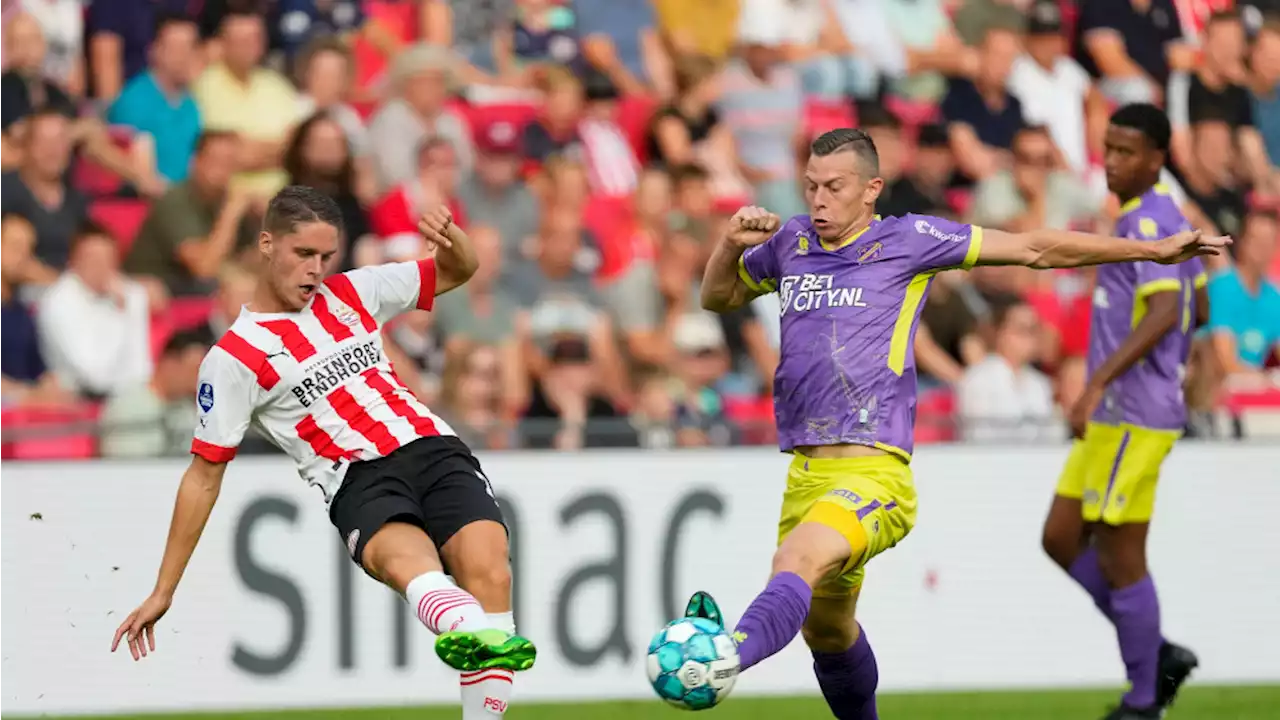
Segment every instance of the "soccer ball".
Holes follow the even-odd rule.
[[[656,693],[670,705],[685,710],[701,710],[713,707],[727,697],[734,685],[740,669],[740,662],[736,645],[727,632],[717,624],[704,618],[683,618],[670,623],[656,634],[650,645],[647,660],[648,677]]]

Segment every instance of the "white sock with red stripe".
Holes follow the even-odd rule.
[[[481,606],[475,598],[452,583],[443,572],[435,571],[423,574],[411,581],[406,589],[406,598],[422,623],[434,634],[456,631],[472,632],[489,628],[490,624]]]
[[[460,686],[463,715],[463,720],[489,720],[503,716],[506,711],[512,695],[514,672],[503,669],[490,669],[460,674]],[[514,634],[515,628],[513,612],[487,614],[486,618],[488,626]]]

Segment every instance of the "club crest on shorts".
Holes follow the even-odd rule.
[[[199,407],[203,412],[208,413],[212,408],[214,404],[214,393],[211,383],[204,382],[199,385],[197,397]]]
[[[346,542],[347,548],[353,559],[355,558],[359,540],[360,538],[360,529],[354,529],[347,535]]]

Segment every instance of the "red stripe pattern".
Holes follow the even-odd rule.
[[[386,377],[376,367],[366,370],[361,374],[366,384],[372,389],[377,392],[395,414],[409,422],[418,436],[425,437],[431,437],[439,435],[438,430],[432,420],[417,413]]]
[[[435,262],[432,257],[418,261],[420,288],[419,295],[416,307],[421,310],[430,311],[433,306],[436,288],[437,275]]]
[[[306,415],[295,427],[299,438],[308,444],[318,456],[335,461],[356,459],[356,453],[342,448],[336,444],[330,435],[320,428],[312,416]]]
[[[469,686],[474,685],[491,680],[509,683],[513,683],[513,672],[509,670],[495,668],[469,673],[460,673],[460,686]]]
[[[420,620],[428,629],[437,634],[450,631],[454,628],[441,627],[440,623],[448,612],[462,608],[468,605],[474,605],[477,612],[484,614],[482,610],[475,599],[467,593],[457,589],[441,589],[425,593],[418,603],[417,614]]]
[[[337,319],[330,309],[324,295],[318,293],[314,295],[311,310],[325,331],[332,337],[335,342],[341,342],[354,336],[350,328]]]
[[[191,453],[200,457],[212,463],[224,463],[228,462],[234,458],[237,452],[237,448],[233,448],[225,447],[206,442],[197,438],[192,439]]]
[[[351,429],[357,432],[374,445],[381,456],[387,456],[399,447],[400,443],[383,423],[373,419],[346,388],[340,387],[331,391],[327,399],[336,414],[346,422]]]
[[[270,364],[266,353],[252,345],[242,337],[232,331],[227,331],[218,342],[217,346],[230,354],[252,372],[256,376],[258,384],[265,390],[270,390],[280,381],[280,377],[276,370]]]
[[[295,321],[284,319],[279,320],[261,321],[258,324],[279,337],[284,344],[285,348],[294,359],[301,362],[315,355],[317,350],[302,332]]]
[[[344,273],[328,277],[323,284],[333,293],[335,297],[348,306],[358,314],[365,330],[371,333],[376,332],[378,328],[376,321],[365,307],[350,279]]]

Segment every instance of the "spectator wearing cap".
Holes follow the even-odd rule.
[[[196,69],[199,37],[196,23],[185,15],[168,15],[159,17],[150,51],[148,68],[128,81],[119,95],[111,105],[107,115],[108,122],[129,127],[150,136],[154,145],[158,171],[170,182],[180,182],[186,178],[201,128],[201,118],[190,88]]]
[[[925,194],[907,172],[904,163],[906,152],[906,142],[902,134],[901,124],[897,118],[879,106],[868,106],[859,113],[859,124],[871,137],[876,147],[879,159],[880,176],[884,181],[884,185],[877,199],[876,213],[885,217],[899,217],[912,213],[926,213],[940,206],[942,200],[941,185],[935,197]],[[922,146],[917,152],[917,158],[922,154],[937,154],[941,152],[937,147]],[[949,159],[950,153],[944,133],[941,142]],[[923,163],[927,167],[930,157]]]
[[[167,340],[157,359],[154,372],[150,378],[118,389],[106,401],[100,418],[101,430],[98,446],[103,457],[116,458],[140,458],[184,455],[189,453],[191,429],[197,421],[197,410],[190,397],[196,392],[200,365],[210,346],[198,332],[184,331],[176,334]]]
[[[53,373],[49,372],[40,348],[37,326],[29,306],[19,298],[21,288],[28,280],[35,242],[35,231],[29,222],[19,216],[6,214],[0,227],[0,298],[2,302],[0,319],[0,396],[5,407],[26,405],[61,404],[73,399]]]
[[[508,259],[505,275],[517,275],[531,263],[537,252],[529,238],[540,225],[540,211],[535,197],[520,177],[522,148],[519,129],[507,120],[490,120],[476,127],[476,154],[474,171],[463,176],[458,195],[468,214],[496,228],[502,239],[504,257]]]
[[[1253,39],[1250,51],[1250,80],[1252,105],[1255,123],[1263,135],[1270,162],[1273,166],[1280,166],[1280,13],[1267,17]]]
[[[973,80],[953,78],[942,106],[942,113],[948,123],[948,134],[960,171],[975,182],[1011,165],[1009,153],[1015,135],[1024,123],[1021,104],[1008,90],[1009,75],[1020,48],[1020,38],[1016,32],[1001,28],[993,28],[987,32],[979,49],[981,58],[980,70]]]
[[[585,65],[580,53],[573,8],[570,4],[562,4],[553,0],[515,0],[514,12],[510,18],[495,31],[493,38],[493,54],[498,77],[519,86],[530,86],[536,83],[536,72],[539,66],[560,66],[580,74]]]
[[[975,190],[968,221],[975,225],[1006,230],[1012,232],[1027,232],[1042,228],[1064,230],[1089,222],[1102,211],[1103,199],[1094,194],[1071,172],[1060,167],[1058,154],[1047,128],[1040,126],[1028,126],[1017,132],[1012,147],[1013,160],[1011,169],[1003,169],[979,182]]]
[[[1204,33],[1202,48],[1202,60],[1193,72],[1174,72],[1169,84],[1168,107],[1173,134],[1171,140],[1172,161],[1184,177],[1207,172],[1196,163],[1192,128],[1210,108],[1229,126],[1239,158],[1247,170],[1244,174],[1259,191],[1269,195],[1280,195],[1280,174],[1269,160],[1264,140],[1254,122],[1252,101],[1247,87],[1248,77],[1245,62],[1247,49],[1243,23],[1236,12],[1218,12],[1209,17]]]
[[[804,213],[805,207],[797,175],[801,153],[806,147],[802,110],[804,102],[800,80],[793,68],[783,63],[780,32],[744,14],[736,57],[729,61],[721,76],[721,94],[716,107],[732,137],[744,177],[752,184],[756,203],[785,218]]]
[[[369,125],[373,161],[379,189],[384,192],[416,176],[418,172],[416,155],[405,148],[418,148],[427,137],[444,137],[454,146],[464,173],[471,169],[473,161],[471,139],[465,120],[445,105],[449,91],[455,80],[454,59],[446,48],[420,43],[398,56],[393,63],[390,80],[393,97],[375,114]]]
[[[208,66],[195,83],[193,91],[205,130],[234,133],[239,141],[237,165],[239,171],[232,179],[233,183],[253,193],[269,196],[285,186],[288,178],[281,165],[290,133],[297,122],[297,95],[292,85],[278,72],[259,66],[266,50],[266,33],[262,16],[249,9],[233,8],[222,19],[219,29],[222,56],[220,61]]]
[[[1014,62],[1009,79],[1009,90],[1020,102],[1026,122],[1047,127],[1066,164],[1073,172],[1082,175],[1088,170],[1091,151],[1100,156],[1102,138],[1108,121],[1109,108],[1105,98],[1093,85],[1092,80],[1080,65],[1068,55],[1068,40],[1063,30],[1061,9],[1057,0],[1036,0],[1030,7],[1023,53]]]
[[[568,153],[576,154],[581,141],[578,132],[578,125],[582,116],[584,100],[582,83],[567,67],[548,67],[537,80],[542,95],[541,114],[525,125],[522,131],[522,147],[528,170],[532,171],[554,155]]]
[[[1194,51],[1183,39],[1183,32],[1174,0],[1082,0],[1079,5],[1076,42],[1077,58],[1084,69],[1099,81],[1099,89],[1114,103],[1120,105],[1143,102],[1160,103],[1171,70],[1189,70],[1195,62]]]
[[[605,198],[623,198],[631,196],[638,184],[640,165],[634,149],[617,121],[618,109],[618,92],[606,75],[596,70],[588,70],[584,81],[586,102],[583,117],[577,129],[581,143],[592,195]]]
[[[51,369],[66,387],[90,398],[101,399],[122,388],[145,380],[151,373],[149,310],[146,289],[122,275],[116,242],[101,228],[88,223],[73,238],[67,269],[42,297],[37,320],[42,351]]]
[[[624,96],[654,96],[663,101],[673,97],[676,89],[673,77],[671,59],[664,47],[657,31],[655,14],[650,0],[573,0],[572,6],[575,12],[583,57],[589,65],[605,73]]]
[[[723,395],[716,385],[731,369],[731,357],[720,318],[697,307],[681,315],[674,323],[673,336],[676,358],[673,364],[673,373],[677,382],[675,388],[676,424],[682,431],[682,445],[706,444],[714,438],[716,445],[727,444],[730,438]]]
[[[159,31],[165,24],[161,19],[169,17],[195,18],[190,0],[113,0],[109,2],[88,2],[86,21],[89,46],[88,63],[93,95],[104,103],[112,103],[128,82],[148,69],[148,60]]]

